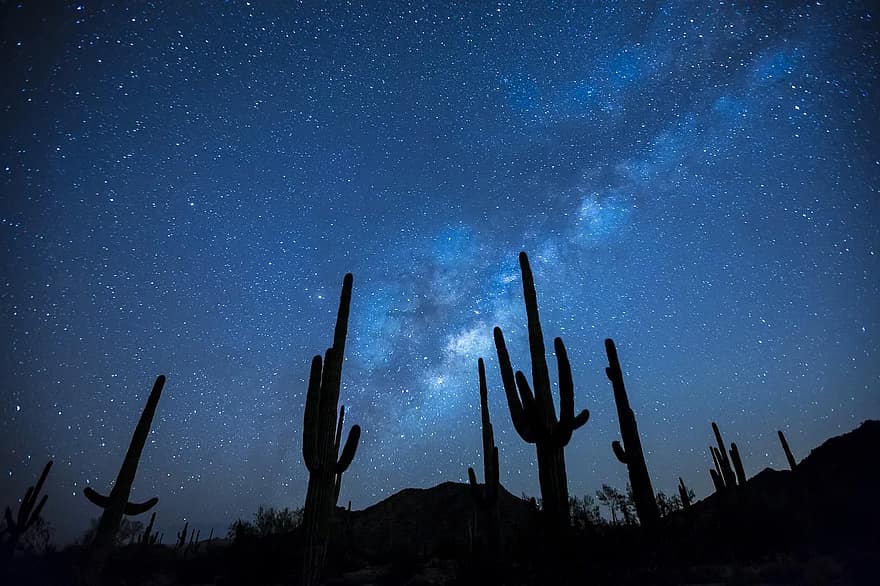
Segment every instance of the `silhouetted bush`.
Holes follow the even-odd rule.
[[[255,514],[253,522],[239,519],[231,524],[227,533],[227,537],[237,542],[242,540],[259,538],[289,533],[301,526],[303,515],[303,508],[293,509],[288,508],[278,509],[261,505]]]

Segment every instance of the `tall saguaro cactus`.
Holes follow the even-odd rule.
[[[5,508],[5,517],[6,525],[1,535],[8,534],[5,546],[5,552],[9,555],[13,554],[20,538],[38,520],[49,495],[45,495],[37,502],[40,492],[54,461],[50,460],[45,466],[36,484],[28,488],[18,510],[17,515],[13,516],[10,506]]]
[[[107,554],[114,543],[123,516],[134,516],[147,512],[159,502],[155,497],[141,503],[131,503],[129,499],[139,462],[165,382],[165,377],[160,375],[156,379],[143,411],[133,434],[131,442],[112,489],[107,497],[88,487],[82,492],[87,499],[104,510],[101,516],[92,544],[91,575],[87,578],[87,582],[93,582],[97,580]]]
[[[641,524],[647,528],[654,528],[659,520],[659,512],[641,444],[634,412],[630,407],[616,348],[612,339],[605,339],[605,347],[609,365],[606,369],[606,374],[612,385],[616,405],[623,444],[616,440],[612,442],[613,451],[618,460],[627,466],[636,510]]]
[[[494,337],[503,384],[513,425],[523,440],[536,445],[540,484],[544,510],[551,525],[560,528],[568,527],[570,520],[564,449],[569,442],[573,432],[585,424],[590,416],[586,409],[574,415],[574,390],[570,364],[561,338],[555,338],[554,345],[558,368],[560,400],[560,415],[557,419],[545,353],[544,339],[539,317],[535,284],[526,253],[522,251],[519,256],[527,318],[532,371],[532,387],[521,370],[514,373],[501,328],[494,328]]]
[[[353,278],[349,272],[344,278],[334,335],[333,346],[326,351],[323,361],[319,354],[313,358],[304,412],[303,450],[304,462],[310,474],[303,521],[306,534],[306,547],[303,569],[303,583],[307,585],[318,584],[324,565],[329,540],[332,519],[340,488],[342,474],[347,470],[355,455],[361,430],[358,425],[353,425],[340,455],[340,446],[344,416],[344,407],[340,408],[337,416],[342,369],[349,316]]]

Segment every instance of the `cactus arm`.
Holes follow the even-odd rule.
[[[518,434],[528,443],[535,443],[537,436],[533,423],[529,414],[524,410],[517,388],[516,380],[504,339],[502,330],[498,327],[494,327],[494,337],[502,380],[513,425]]]
[[[334,453],[339,453],[340,444],[344,422],[345,410],[345,406],[341,404],[339,411],[339,415],[337,421],[336,433],[334,443]]]
[[[559,383],[560,401],[560,423],[565,422],[570,425],[573,421],[574,417],[574,387],[571,366],[563,340],[559,337],[554,338],[554,349],[557,359],[557,367]]]
[[[361,433],[361,429],[359,425],[354,425],[350,430],[347,439],[340,457],[335,467],[336,473],[340,474],[347,470],[351,463],[355,455],[360,437]]]
[[[479,486],[476,477],[474,469],[470,466],[468,469],[468,477],[470,486],[475,487],[475,488]]]
[[[322,359],[321,355],[315,355],[312,360],[304,413],[303,436],[303,456],[306,467],[311,472],[317,470],[320,465],[317,446],[319,405],[321,393]]]
[[[97,506],[105,509],[109,506],[110,502],[110,497],[101,494],[94,490],[90,487],[85,487],[83,491],[84,496],[91,502]]]
[[[560,403],[560,414],[559,423],[554,432],[554,441],[560,445],[567,445],[574,431],[584,425],[589,418],[589,411],[584,409],[575,417],[574,412],[574,387],[570,362],[562,339],[558,337],[554,339],[554,347],[557,358],[557,363],[559,379]]]
[[[136,516],[144,513],[150,510],[157,504],[159,500],[156,496],[150,499],[141,503],[126,502],[123,515],[127,516]]]
[[[628,455],[619,441],[616,440],[612,442],[612,448],[615,455],[620,462],[624,464],[628,464],[629,460]]]
[[[522,371],[517,371],[515,377],[521,401],[524,411],[527,415],[530,413],[536,413],[536,400],[535,395],[532,390],[525,375]],[[537,429],[542,429],[539,425]]]
[[[560,401],[559,421],[561,429],[567,430],[568,438],[562,442],[567,443],[570,438],[572,429],[571,428],[574,422],[574,387],[570,362],[567,355],[567,351],[561,338],[557,336],[554,340],[554,349],[557,360],[557,368],[559,385]]]
[[[587,423],[590,417],[590,411],[587,409],[583,409],[579,414],[575,416],[572,427],[573,431],[578,429]]]

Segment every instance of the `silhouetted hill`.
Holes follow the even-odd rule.
[[[481,534],[485,520],[479,509],[475,509],[471,486],[463,483],[445,482],[428,489],[405,489],[361,511],[342,514],[340,537],[345,540],[346,523],[349,523],[349,537],[361,553],[371,556],[404,555],[430,556],[459,553],[470,549],[472,541]],[[535,511],[529,503],[513,495],[501,486],[499,492],[499,503],[502,535],[514,535],[528,528],[535,519]]]

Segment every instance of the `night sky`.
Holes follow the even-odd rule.
[[[748,474],[786,464],[775,430],[785,430],[796,456],[867,419],[880,417],[880,147],[877,9],[868,2],[695,3],[604,3],[374,2],[192,2],[86,3],[3,2],[0,173],[0,356],[0,505],[16,502],[52,457],[46,514],[61,544],[79,535],[100,511],[80,494],[85,486],[109,492],[156,374],[168,376],[131,499],[159,498],[157,524],[168,543],[183,524],[222,535],[236,517],[251,517],[259,505],[301,507],[308,479],[301,455],[303,405],[310,359],[330,344],[343,274],[354,273],[354,293],[341,401],[364,433],[338,502],[362,509],[403,488],[466,480],[468,465],[481,469],[477,358],[485,356],[503,485],[515,494],[539,495],[534,447],[518,438],[510,423],[492,341],[492,326],[503,327],[516,369],[530,369],[517,253],[531,255],[546,341],[563,336],[572,362],[576,407],[593,413],[566,448],[570,494],[591,494],[605,483],[624,488],[627,474],[609,447],[620,436],[602,340],[615,338],[656,490],[672,493],[680,475],[702,497],[710,491],[710,421],[717,420],[727,441],[738,441]]]

